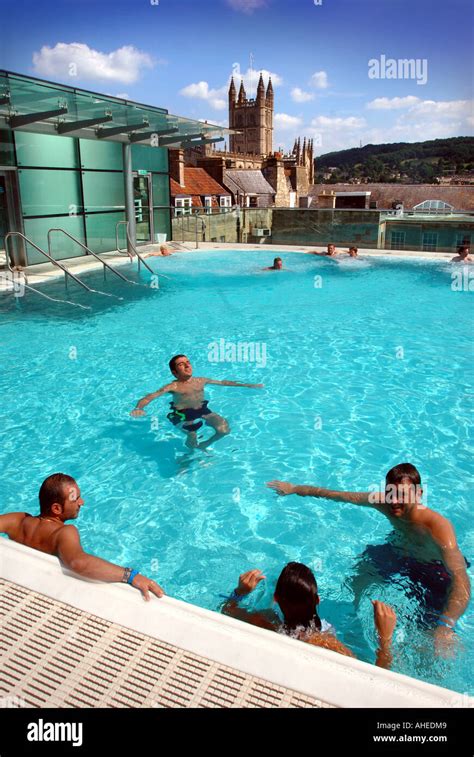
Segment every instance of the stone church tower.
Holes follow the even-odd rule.
[[[266,92],[262,74],[260,74],[257,90],[257,95],[255,99],[247,99],[243,81],[241,83],[238,98],[236,98],[236,90],[233,77],[229,89],[229,128],[238,130],[243,133],[231,135],[229,139],[229,149],[231,153],[239,153],[266,156],[273,152],[273,124],[274,96],[272,83],[270,78]]]

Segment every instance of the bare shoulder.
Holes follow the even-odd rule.
[[[70,542],[79,539],[79,532],[76,526],[72,524],[65,525],[58,530],[58,543]]]
[[[441,514],[431,510],[426,510],[424,520],[424,524],[428,527],[431,532],[433,539],[444,546],[454,547],[457,543],[454,528],[450,520]]]
[[[348,648],[331,633],[315,632],[307,641],[307,643],[333,651],[351,657],[356,657],[349,648]]]
[[[6,533],[12,529],[18,528],[23,522],[27,518],[32,516],[25,512],[11,512],[0,515],[0,531]]]

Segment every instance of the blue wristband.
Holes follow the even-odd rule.
[[[234,602],[238,603],[244,599],[247,595],[245,594],[237,594],[235,589],[230,596],[222,595],[219,596],[227,601],[226,602],[234,601]]]
[[[140,572],[134,569],[133,569],[130,574],[129,579],[128,577],[127,583],[131,585],[136,575]]]
[[[452,626],[442,620],[438,620],[437,623],[438,626],[443,626],[453,631],[455,630],[454,625]]]

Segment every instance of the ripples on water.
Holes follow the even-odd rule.
[[[413,622],[415,608],[400,581],[369,588],[355,610],[350,580],[365,545],[385,542],[391,527],[378,514],[351,506],[294,497],[279,498],[264,486],[272,478],[358,490],[380,482],[390,466],[408,460],[419,466],[430,505],[453,520],[462,551],[472,560],[474,549],[470,508],[472,444],[472,293],[451,291],[451,270],[443,263],[378,259],[338,262],[282,253],[288,272],[261,272],[276,253],[229,253],[151,259],[154,267],[170,276],[158,292],[88,275],[88,284],[124,295],[124,304],[70,289],[68,297],[95,308],[89,313],[28,297],[15,305],[11,298],[0,298],[0,338],[2,409],[1,448],[3,476],[0,485],[2,509],[36,512],[38,487],[45,476],[59,469],[77,477],[85,500],[79,523],[85,548],[119,564],[131,564],[158,579],[170,595],[216,610],[222,593],[231,592],[241,571],[260,567],[268,578],[249,600],[250,606],[269,606],[280,570],[290,559],[304,562],[315,569],[322,599],[321,614],[337,628],[339,637],[364,659],[373,661],[375,646],[370,598],[390,600],[399,616],[395,646],[396,670],[465,692],[472,691],[470,672],[474,642],[472,609],[461,618],[459,636],[463,647],[455,661],[434,661],[430,639]],[[147,420],[132,420],[128,414],[139,398],[169,381],[168,360],[176,352],[190,355],[196,375],[266,384],[264,391],[210,386],[210,408],[229,419],[233,433],[206,453],[190,453],[167,419],[168,401],[164,398],[149,407]],[[209,344],[217,340],[265,343],[267,364],[208,362]],[[64,287],[55,283],[47,292],[61,298]]]

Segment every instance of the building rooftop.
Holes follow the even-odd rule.
[[[239,193],[249,195],[256,195],[260,194],[273,196],[275,192],[274,188],[268,183],[261,171],[251,169],[247,170],[237,169],[228,169],[225,173],[223,183],[235,194]]]
[[[178,182],[171,178],[170,180],[171,196],[192,196],[196,195],[200,196],[225,195],[229,196],[230,192],[221,185],[202,168],[192,167],[184,167],[184,186],[180,185]]]
[[[322,191],[340,193],[351,193],[355,191],[370,192],[370,201],[376,201],[379,209],[389,209],[401,200],[405,208],[411,208],[427,200],[440,200],[452,206],[456,210],[474,211],[474,187],[464,186],[449,186],[426,184],[401,184],[381,183],[361,184],[359,190],[355,190],[354,184],[317,184],[310,187],[309,194],[313,199],[312,206],[317,206],[317,197]]]

